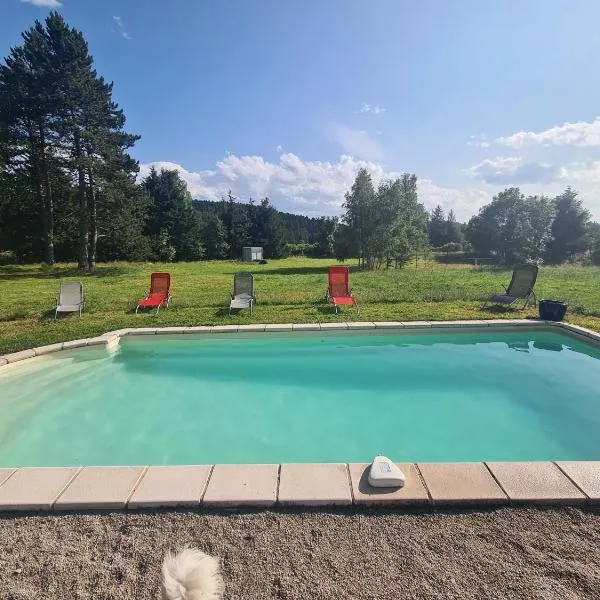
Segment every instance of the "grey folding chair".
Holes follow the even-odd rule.
[[[83,286],[81,282],[61,282],[59,290],[59,294],[56,301],[55,320],[59,312],[78,312],[80,316],[84,308],[85,299],[84,299]]]
[[[522,309],[526,308],[531,299],[535,307],[537,299],[533,290],[538,274],[538,266],[533,264],[522,264],[514,267],[513,274],[508,288],[506,288],[504,293],[496,294],[493,295],[485,302],[484,307],[490,304],[498,304],[506,306],[510,306],[518,300],[525,300]]]
[[[237,309],[250,308],[250,313],[252,314],[253,305],[256,303],[256,296],[254,292],[254,286],[253,275],[248,272],[239,272],[234,274],[233,291],[231,298],[229,310],[229,316],[231,313],[232,309]]]

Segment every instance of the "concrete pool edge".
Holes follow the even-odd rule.
[[[478,328],[529,327],[534,328],[559,329],[576,336],[600,344],[600,333],[570,323],[525,319],[499,319],[495,320],[482,320],[379,322],[345,322],[323,323],[229,325],[177,327],[138,328],[128,328],[111,331],[96,337],[80,339],[33,348],[7,354],[0,355],[0,368],[12,364],[26,360],[67,350],[98,346],[108,349],[117,347],[121,338],[126,336],[171,335],[203,335],[233,333],[304,332],[324,331],[331,332],[342,330],[360,330],[395,329],[401,331],[422,329],[428,331],[439,329],[447,330],[454,328]]]
[[[574,505],[600,502],[600,461],[437,463],[399,463],[407,478],[406,486],[399,490],[375,490],[366,484],[365,463],[293,463],[277,465],[208,465],[168,466],[0,468],[0,511],[112,510],[166,507],[229,508],[303,506],[398,506],[424,508],[524,504]],[[193,327],[133,328],[111,331],[97,337],[49,345],[0,356],[0,367],[70,349],[102,346],[108,349],[117,347],[121,337],[138,335],[251,333],[335,331],[391,329],[412,331],[458,328],[528,328],[564,331],[577,338],[600,344],[600,334],[569,323],[522,319],[392,322],[342,322],[336,323],[232,325]]]
[[[126,510],[185,507],[201,509],[370,506],[426,509],[491,507],[513,505],[590,505],[600,503],[600,461],[573,461],[559,462],[542,461],[536,462],[440,463],[398,463],[406,475],[406,486],[397,490],[371,488],[367,482],[367,463],[311,463],[163,466],[59,467],[0,469],[0,512],[87,510]]]

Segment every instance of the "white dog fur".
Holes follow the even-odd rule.
[[[224,591],[224,585],[221,573],[219,559],[210,556],[197,549],[187,548],[177,553],[170,552],[165,556],[162,567],[162,576],[163,600],[222,600]]]

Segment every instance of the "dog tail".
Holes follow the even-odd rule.
[[[170,552],[165,556],[162,567],[163,587],[165,600],[222,600],[224,589],[224,585],[220,570],[219,560],[196,549],[187,548],[177,553]]]

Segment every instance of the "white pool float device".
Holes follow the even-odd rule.
[[[404,474],[398,466],[388,458],[384,456],[379,455],[374,458],[369,471],[368,481],[371,486],[376,487],[403,487],[405,483],[405,478]]]

